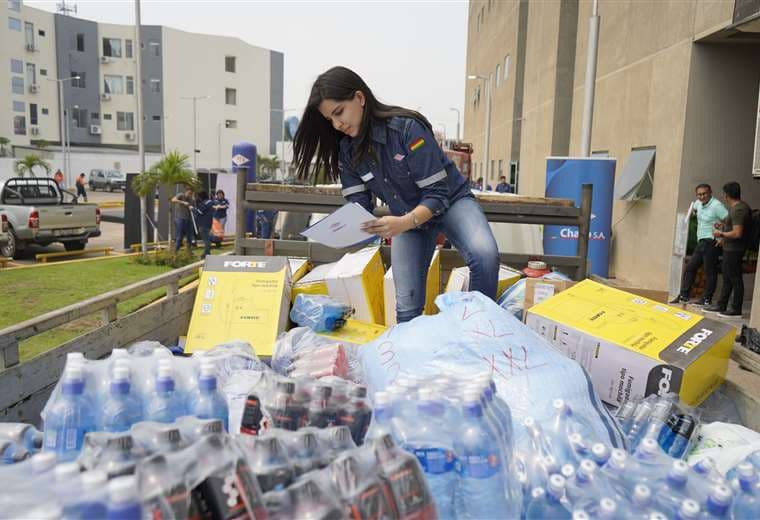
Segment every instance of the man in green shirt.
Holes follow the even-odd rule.
[[[723,186],[724,197],[730,212],[720,226],[714,230],[713,235],[723,247],[723,256],[722,265],[723,285],[718,302],[706,308],[706,312],[717,312],[719,316],[728,318],[741,317],[744,292],[742,273],[742,262],[745,251],[748,245],[748,237],[752,223],[751,218],[751,209],[741,198],[741,189],[739,184],[735,182],[729,182]],[[731,303],[729,306],[729,299],[732,295]]]
[[[679,296],[670,303],[680,303],[688,301],[688,297],[696,276],[698,269],[702,266],[705,272],[705,286],[703,295],[690,303],[706,307],[711,304],[717,283],[719,249],[713,236],[714,226],[728,216],[728,212],[723,204],[713,196],[710,184],[698,184],[696,190],[697,200],[691,206],[691,213],[696,212],[697,218],[697,245],[688,263],[683,277]]]

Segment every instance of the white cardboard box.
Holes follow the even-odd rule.
[[[379,247],[368,247],[357,252],[344,255],[329,272],[325,278],[329,296],[352,307],[355,311],[354,318],[361,321],[384,325],[383,282],[384,270]]]

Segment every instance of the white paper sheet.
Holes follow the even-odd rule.
[[[335,249],[342,249],[354,246],[375,239],[375,235],[368,234],[360,229],[361,224],[375,220],[374,216],[361,206],[354,203],[349,203],[303,231],[301,235]]]

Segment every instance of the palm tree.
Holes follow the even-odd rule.
[[[10,145],[10,139],[6,137],[0,137],[0,157],[4,157],[6,156],[6,152],[5,148],[9,143]]]
[[[199,189],[201,185],[200,180],[190,168],[189,161],[189,156],[176,151],[170,152],[148,170],[135,177],[132,182],[132,189],[139,197],[153,196],[158,186],[163,184],[170,185],[183,184],[195,190]],[[168,240],[171,244],[171,222],[168,234]]]
[[[276,156],[267,156],[257,155],[257,180],[263,180],[270,179],[274,174],[274,173],[279,166],[279,162]]]
[[[24,177],[28,172],[32,177],[36,177],[34,170],[34,167],[38,166],[45,170],[46,174],[49,174],[51,169],[50,164],[37,155],[33,154],[30,154],[22,159],[15,161],[14,168],[15,173],[20,177]]]

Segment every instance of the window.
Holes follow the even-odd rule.
[[[30,113],[30,125],[38,125],[38,115],[37,104],[31,104],[29,105]]]
[[[87,128],[88,118],[88,112],[86,109],[78,108],[72,108],[71,110],[72,122],[75,127],[80,128]]]
[[[237,121],[235,120],[226,120],[225,123],[225,128],[228,128],[233,129],[237,128]]]
[[[25,113],[26,109],[25,108],[25,103],[20,101],[13,101],[13,110],[14,112],[18,112]]]
[[[12,59],[10,60],[11,64],[11,73],[19,74],[23,74],[23,61],[21,60]]]
[[[161,120],[161,116],[159,115],[153,115],[152,118],[153,121],[159,121]]]
[[[10,30],[12,30],[20,32],[21,30],[21,20],[17,19],[18,18],[9,17],[8,20],[8,26]]]
[[[83,33],[77,33],[75,37],[75,49],[80,52],[84,52],[85,50],[85,38]]]
[[[501,68],[500,64],[497,64],[496,69],[496,74],[495,72],[496,80],[496,87],[499,87],[501,83]]]
[[[15,76],[11,78],[12,86],[12,93],[21,95],[25,94],[24,89],[24,81],[23,77],[15,77]]]
[[[49,109],[47,108],[42,108],[41,111],[42,115],[49,115]]]
[[[26,135],[26,120],[25,116],[14,116],[13,125],[14,123],[14,135]]]
[[[161,91],[161,83],[159,79],[150,79],[150,91],[156,93],[160,93]]]
[[[160,43],[156,41],[151,41],[149,42],[150,52],[153,56],[158,57],[160,56]]]
[[[36,85],[37,83],[36,69],[36,65],[32,63],[26,63],[26,70],[27,80],[30,85]]]
[[[8,10],[19,12],[21,11],[21,0],[8,0],[7,2],[7,6]]]
[[[125,39],[125,57],[128,58],[133,58],[133,41],[130,39]]]
[[[34,28],[33,24],[29,22],[25,22],[24,27],[25,39],[25,43],[28,48],[33,49],[35,45],[34,34]]]
[[[129,95],[134,95],[134,78],[131,76],[126,76],[126,94]]]
[[[123,77],[118,75],[104,75],[104,93],[107,94],[120,95],[124,94],[124,88]]]
[[[40,69],[40,75],[43,76],[47,76],[47,69]]]
[[[235,73],[236,71],[236,58],[233,56],[226,56],[225,59],[225,71],[228,72]]]
[[[112,57],[122,57],[121,48],[121,39],[102,38],[103,48],[103,56]]]
[[[509,72],[511,61],[511,55],[507,55],[504,60],[503,80],[506,81],[509,77]]]
[[[498,173],[499,177],[503,176],[504,175],[503,168],[503,160],[499,160],[498,163]]]
[[[134,131],[134,113],[130,112],[117,112],[117,130],[122,131]]]
[[[72,71],[70,77],[73,78],[78,76],[80,79],[72,79],[71,82],[72,87],[77,88],[86,88],[86,76],[84,72],[78,72]]]
[[[103,120],[112,120],[112,115],[110,114],[103,114]]]
[[[39,31],[38,29],[38,35],[41,37],[45,37],[46,35],[45,31],[40,29]]]
[[[231,105],[236,105],[236,89],[226,88],[225,91],[225,96],[226,104]]]
[[[91,123],[94,124],[99,124],[100,120],[100,114],[97,112],[92,112],[90,115]]]

